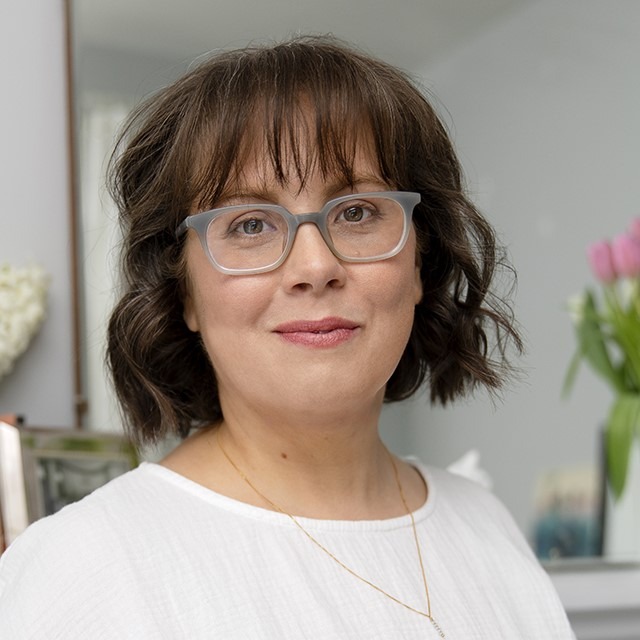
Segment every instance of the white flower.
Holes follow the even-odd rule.
[[[574,325],[577,326],[581,324],[584,318],[586,303],[586,295],[583,293],[572,295],[567,301],[567,307],[569,315]]]
[[[12,370],[15,360],[25,351],[33,337],[39,329],[45,317],[47,292],[49,279],[43,268],[36,266],[32,266],[24,268],[16,268],[5,264],[0,267],[0,379]]]

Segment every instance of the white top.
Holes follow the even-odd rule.
[[[285,515],[242,503],[215,493],[159,465],[145,463],[55,515],[36,522],[0,558],[0,638],[63,640],[140,639],[360,639],[426,639],[439,637],[429,620],[406,609],[354,578],[317,547]],[[429,499],[414,515],[425,563],[434,617],[450,640],[494,639],[561,640],[574,638],[557,595],[510,516],[494,496],[471,481],[415,463],[429,486]],[[332,521],[298,518],[302,525],[335,555],[362,576],[417,609],[427,608],[409,515],[381,521]]]

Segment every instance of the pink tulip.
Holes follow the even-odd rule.
[[[639,217],[632,220],[629,227],[629,234],[640,242],[640,217]]]
[[[640,240],[628,234],[623,234],[616,237],[613,241],[611,247],[614,268],[617,273],[622,276],[633,277],[640,275]]]
[[[617,274],[614,265],[611,245],[606,241],[601,241],[587,246],[587,257],[592,271],[597,279],[604,283],[611,283],[617,278]]]

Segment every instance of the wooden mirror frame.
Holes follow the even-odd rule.
[[[87,408],[87,401],[82,377],[81,330],[82,325],[81,314],[78,251],[79,247],[78,228],[78,179],[77,146],[75,108],[75,91],[73,55],[73,33],[71,0],[64,0],[64,19],[65,61],[67,80],[67,138],[69,173],[68,183],[69,199],[69,228],[71,283],[71,302],[73,365],[73,389],[74,393],[73,404],[74,421],[73,426],[77,429],[83,429],[83,421]]]

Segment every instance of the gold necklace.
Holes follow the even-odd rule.
[[[445,639],[445,634],[431,613],[431,606],[428,585],[414,518],[413,514],[409,508],[406,500],[396,464],[390,452],[385,448],[393,468],[395,479],[405,511],[410,517],[413,535],[416,547],[426,598],[427,610],[422,611],[411,606],[400,600],[365,578],[361,576],[345,564],[308,532],[293,515],[287,512],[263,494],[240,469],[228,454],[222,445],[218,431],[216,435],[217,444],[227,460],[246,484],[262,499],[270,505],[272,509],[287,516],[308,539],[347,572],[359,580],[406,609],[428,619],[440,637]]]

